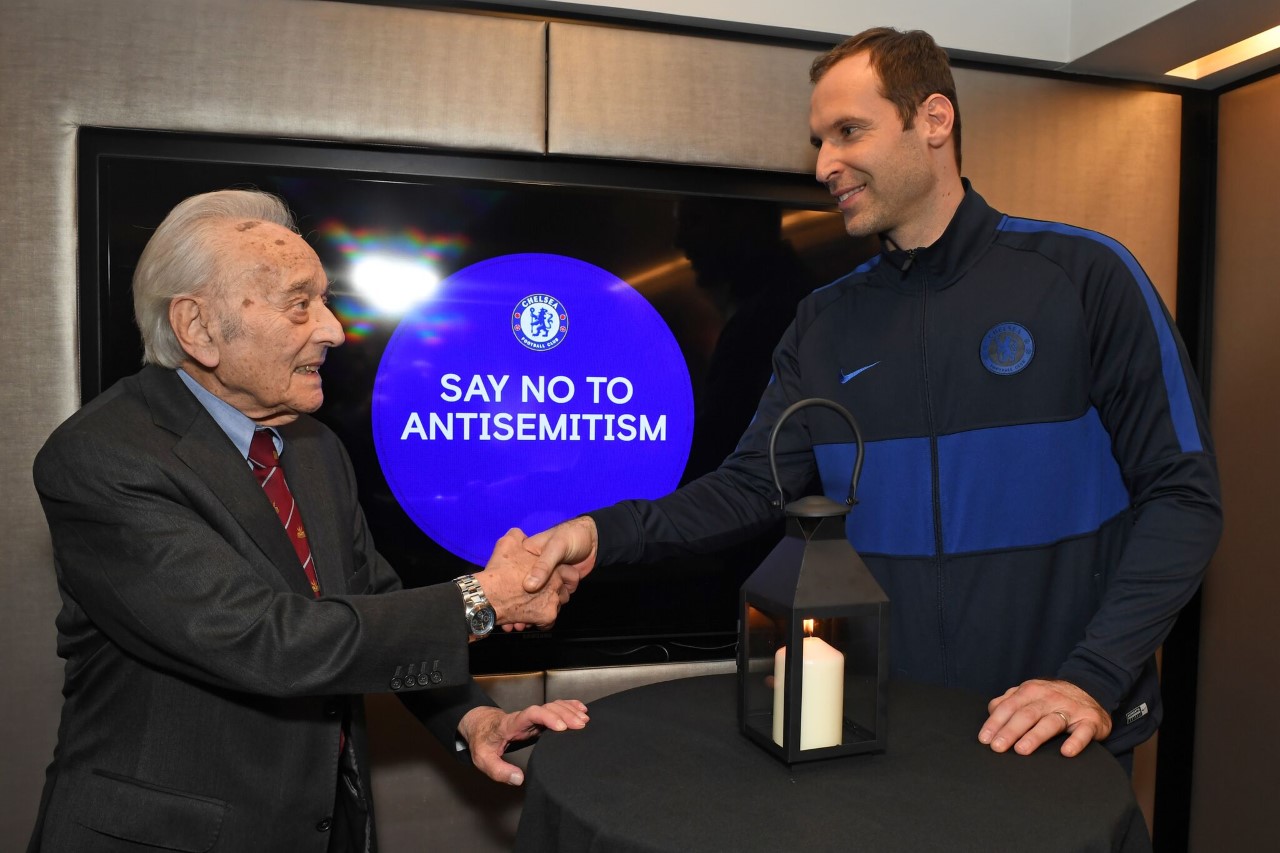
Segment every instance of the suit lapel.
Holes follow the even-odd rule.
[[[174,372],[158,368],[146,368],[140,375],[146,397],[157,425],[180,436],[173,451],[207,486],[273,565],[290,590],[311,596],[311,589],[286,533],[269,501],[232,442]]]

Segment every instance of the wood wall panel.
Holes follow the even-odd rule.
[[[1176,291],[1181,129],[1181,99],[1179,95],[1081,82],[958,68],[956,82],[963,119],[963,171],[991,204],[1012,215],[1059,221],[1104,233],[1127,245],[1151,278],[1172,314]]]
[[[1280,75],[1225,94],[1220,100],[1216,256],[1214,290],[1211,420],[1223,487],[1224,536],[1204,583],[1191,821],[1191,851],[1260,850],[1274,844],[1274,809],[1279,797],[1280,740],[1275,737],[1275,709],[1280,707],[1280,622],[1280,562],[1274,537],[1280,506],[1280,323],[1280,169],[1275,142],[1280,135]]]

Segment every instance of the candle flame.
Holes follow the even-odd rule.
[[[808,636],[812,636],[815,626],[815,619],[803,619],[803,626],[807,637]]]

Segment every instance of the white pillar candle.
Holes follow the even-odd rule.
[[[800,749],[805,750],[839,745],[842,740],[844,669],[844,655],[818,637],[805,637],[803,641]],[[786,647],[776,651],[774,673],[773,738],[778,745],[783,745],[785,727],[784,708]]]

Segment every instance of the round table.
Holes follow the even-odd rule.
[[[1029,756],[996,754],[976,741],[987,701],[974,693],[897,682],[890,685],[886,752],[785,765],[745,738],[738,729],[736,676],[716,675],[665,682],[618,693],[590,704],[591,723],[581,732],[544,734],[532,756],[516,848],[519,853],[656,853],[660,851],[768,851],[772,853],[831,851],[1020,851],[1118,851],[1142,853],[1152,847],[1126,773],[1109,753],[1095,743],[1072,760],[1061,757],[1056,740]]]

